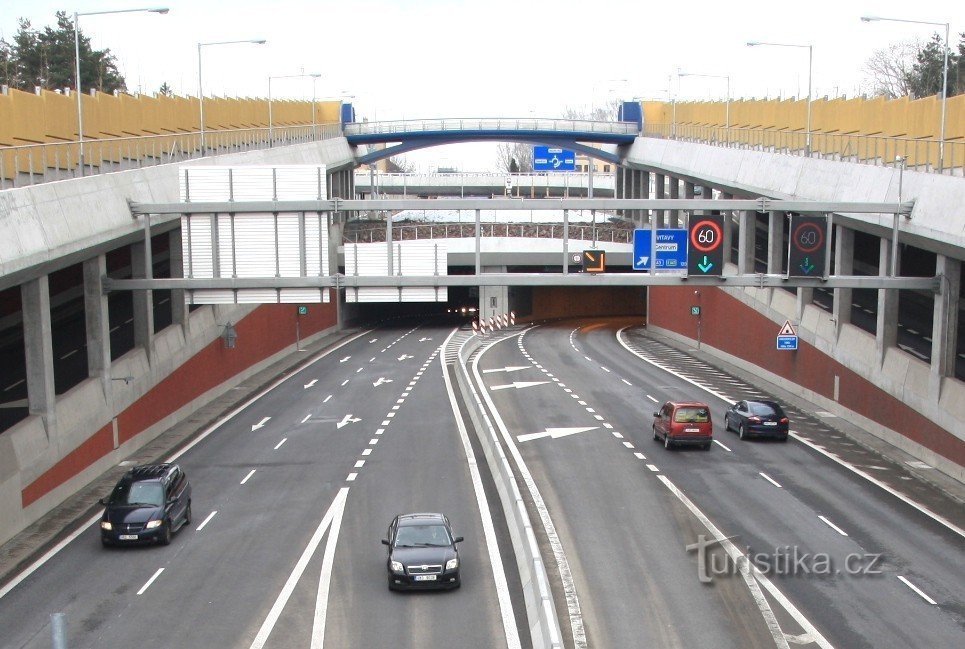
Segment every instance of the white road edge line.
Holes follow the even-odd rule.
[[[322,649],[324,642],[324,637],[328,606],[331,580],[334,562],[334,556],[345,506],[344,497],[339,504],[333,516],[324,552],[317,593],[312,634],[311,649]]]
[[[202,522],[202,523],[197,526],[196,531],[200,531],[204,529],[204,528],[214,517],[218,512],[217,510],[213,510]]]
[[[515,619],[515,614],[499,548],[491,512],[477,463],[453,388],[449,374],[446,370],[444,356],[440,354],[439,359],[450,404],[466,456],[474,492],[476,499],[496,588],[501,617],[508,649],[519,649],[521,644]],[[459,330],[453,330],[443,343],[443,347],[447,346]]]
[[[927,602],[932,605],[937,605],[937,602],[930,597],[920,589],[903,576],[897,575],[898,579],[900,580],[911,589],[920,596]]]
[[[276,380],[265,388],[212,424],[185,446],[168,457],[165,462],[174,462],[204,440],[222,426],[244,410],[283,383],[307,369],[323,358],[374,330],[368,329],[346,339],[333,347],[323,350],[297,370]],[[92,516],[80,524],[76,530],[52,548],[9,582],[0,592],[1,599],[91,526],[102,518],[102,512]]]
[[[965,531],[943,517],[920,504],[867,473],[841,459],[832,453],[803,438],[794,431],[790,431],[789,436],[808,446],[814,450],[879,487],[959,535],[965,538]],[[661,369],[723,400],[727,400],[724,396],[709,389],[705,386],[645,357],[631,348],[620,335],[629,327],[619,329],[616,335],[618,341],[625,349],[645,362]]]
[[[321,541],[323,536],[330,525],[337,511],[342,511],[349,488],[341,487],[295,566],[258,632],[249,649],[263,649],[269,636],[303,573]]]
[[[772,484],[778,488],[782,488],[781,484],[780,484],[768,475],[763,472],[759,472],[759,475]]]
[[[847,537],[849,535],[823,515],[820,515],[817,517],[841,535]]]
[[[164,568],[159,568],[145,584],[141,588],[136,594],[141,595],[147,590],[160,575],[164,570]]]

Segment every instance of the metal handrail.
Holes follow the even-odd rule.
[[[939,166],[941,141],[937,139],[915,138],[833,133],[812,132],[810,152],[807,147],[807,134],[802,130],[788,130],[742,127],[725,127],[710,125],[653,123],[644,125],[643,136],[692,142],[724,147],[784,154],[880,166],[893,166],[897,155],[905,159],[907,168],[918,171],[960,176],[965,175],[965,142],[945,140],[945,159],[943,168]]]
[[[526,130],[580,132],[612,134],[637,134],[638,128],[635,123],[583,120],[531,118],[474,118],[470,119],[437,119],[397,120],[348,124],[344,127],[346,136],[394,133],[414,133],[432,131],[497,130],[513,131]]]
[[[392,229],[392,240],[396,241],[459,238],[475,238],[475,223],[434,223],[432,224],[404,225],[395,224]],[[563,239],[564,227],[562,223],[551,224],[542,223],[480,223],[480,236],[488,238],[518,238]],[[594,240],[601,242],[633,245],[633,230],[626,227],[618,227],[608,223],[600,223],[595,226],[586,224],[572,224],[568,225],[568,239],[577,240]],[[383,223],[373,223],[363,227],[355,227],[343,235],[343,243],[378,243],[386,241],[386,229]]]
[[[0,190],[77,177],[145,167],[199,158],[208,155],[215,155],[322,140],[342,136],[340,124],[273,126],[269,142],[269,130],[263,127],[239,129],[205,130],[205,146],[202,152],[199,131],[153,135],[84,140],[85,164],[83,171],[79,166],[79,146],[77,141],[11,146],[0,146]]]

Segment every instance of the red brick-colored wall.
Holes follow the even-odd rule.
[[[234,325],[238,335],[235,349],[226,349],[221,339],[215,340],[161,381],[136,402],[117,415],[118,439],[123,444],[182,407],[198,396],[228,380],[235,375],[295,343],[296,317],[299,321],[300,335],[303,339],[336,324],[336,308],[334,303],[310,305],[308,315],[298,317],[296,305],[263,305]],[[22,490],[22,505],[26,507],[79,473],[113,450],[112,426],[107,424]]]
[[[534,287],[532,297],[532,319],[568,317],[618,315],[643,315],[645,311],[645,289],[622,287],[579,287],[573,288],[551,287]]]
[[[691,315],[691,305],[701,305],[701,342],[763,368],[811,391],[830,399],[834,398],[834,377],[839,376],[839,403],[846,408],[901,434],[958,464],[965,464],[965,443],[915,410],[802,340],[796,352],[776,350],[776,337],[780,325],[719,289],[701,287],[699,299],[692,288],[670,287],[651,287],[648,320],[654,326],[670,330],[693,339],[697,339],[697,318]]]

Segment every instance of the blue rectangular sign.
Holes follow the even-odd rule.
[[[651,251],[651,229],[635,229],[633,244],[633,269],[646,271],[651,269],[651,255],[656,253],[656,271],[674,271],[678,270],[687,271],[687,243],[688,231],[684,229],[657,229],[656,251]]]
[[[534,171],[575,171],[575,152],[557,147],[539,146],[534,146]]]
[[[794,335],[777,335],[777,350],[798,350],[798,336]]]

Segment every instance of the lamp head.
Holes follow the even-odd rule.
[[[150,12],[161,14],[168,14],[169,12],[169,8],[165,7],[163,8],[157,8],[147,10]]]
[[[760,42],[756,41],[748,41],[747,43],[746,41],[746,46],[750,46],[749,47],[760,45]]]
[[[262,39],[258,40],[253,40],[251,41],[252,43],[261,45],[266,44],[267,41],[265,39]]]
[[[863,16],[859,19],[863,22],[870,22],[878,20],[876,17],[870,16]]]

